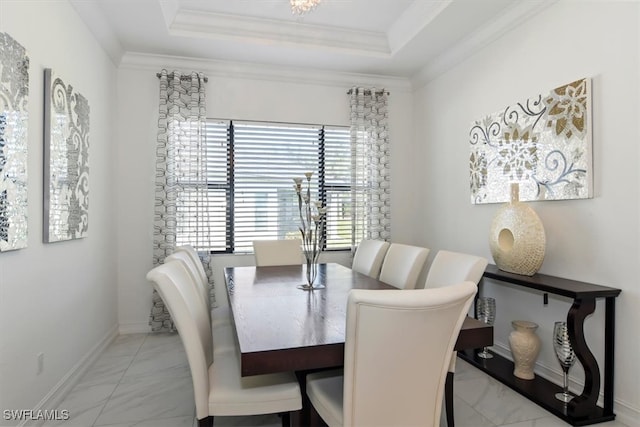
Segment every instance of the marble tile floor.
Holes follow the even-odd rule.
[[[196,426],[192,384],[187,360],[179,336],[174,333],[121,335],[113,342],[81,379],[57,409],[69,410],[70,420],[45,423],[45,427],[59,426],[70,427],[184,427]],[[458,360],[454,386],[455,394],[455,414],[457,427],[561,427],[568,425],[500,383],[462,361]],[[248,417],[216,417],[215,426],[249,426],[280,427],[280,419],[274,415]],[[598,425],[604,427],[625,427],[622,423],[615,421]],[[443,419],[441,427],[447,426]]]

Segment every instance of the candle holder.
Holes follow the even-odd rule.
[[[563,371],[563,392],[555,394],[556,398],[566,403],[572,400],[574,396],[568,391],[568,371],[575,362],[576,356],[569,339],[568,327],[566,322],[555,322],[554,327],[553,344],[556,355]]]

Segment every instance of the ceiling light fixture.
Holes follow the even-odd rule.
[[[319,4],[321,0],[290,0],[291,7],[292,13],[296,14],[301,15],[312,10]]]

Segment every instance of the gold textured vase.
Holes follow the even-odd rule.
[[[544,260],[546,240],[543,224],[538,216],[532,208],[519,201],[519,187],[518,183],[511,183],[511,201],[500,208],[496,213],[492,221],[489,240],[491,253],[496,265],[500,269],[508,272],[530,276],[536,273],[540,268]]]

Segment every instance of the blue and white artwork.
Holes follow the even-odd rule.
[[[506,202],[510,200],[510,183],[518,183],[520,188],[519,201],[583,199],[592,197],[591,87],[589,79],[584,78],[573,82],[507,107],[503,110],[487,116],[472,123],[469,134],[470,154],[470,179],[471,203],[476,204]]]

